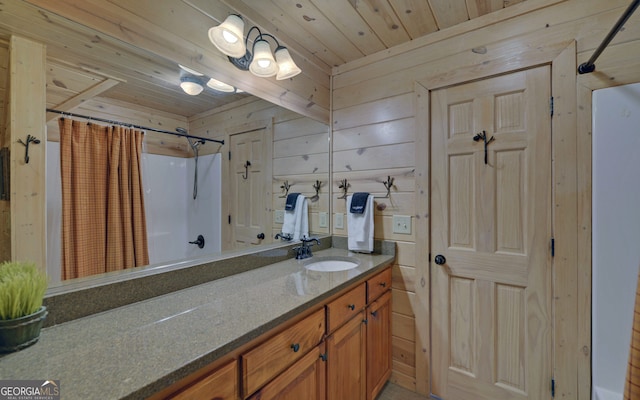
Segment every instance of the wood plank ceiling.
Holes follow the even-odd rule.
[[[295,111],[311,107],[318,108],[307,115],[328,116],[329,102],[329,78],[333,68],[406,42],[518,3],[523,0],[217,0],[59,0],[55,2],[35,0],[3,0],[0,4],[0,38],[15,34],[45,43],[48,48],[49,73],[48,80],[48,107],[66,105],[71,108],[92,96],[131,103],[187,117],[242,99],[246,94],[222,94],[209,90],[198,96],[187,96],[179,87],[180,72],[179,63],[204,66],[208,72],[216,72],[228,82],[275,103],[283,92],[298,98],[288,107]],[[230,13],[241,14],[247,26],[255,25],[274,36],[289,49],[303,73],[289,82],[270,80],[266,83],[232,67],[207,40],[206,35],[208,28],[222,22]],[[138,21],[157,36],[140,39],[124,28],[133,21]],[[158,55],[148,43],[165,43],[170,49]],[[101,25],[100,16],[107,15],[107,11],[121,19]],[[181,50],[177,43],[190,44],[190,50]],[[191,64],[194,52],[200,52],[200,58]],[[97,17],[79,22],[81,15]],[[69,77],[70,72],[78,76],[74,79]],[[55,77],[65,75],[65,81]],[[176,38],[172,43],[166,38]]]

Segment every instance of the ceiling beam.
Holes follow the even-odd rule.
[[[58,104],[53,108],[59,111],[69,112],[76,108],[86,101],[102,93],[120,83],[120,81],[115,79],[107,78],[72,97],[62,103]],[[47,115],[47,122],[48,122],[59,117],[58,114],[49,112]]]

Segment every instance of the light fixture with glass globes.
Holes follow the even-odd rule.
[[[233,65],[242,70],[249,71],[257,77],[270,77],[275,75],[277,80],[289,79],[301,73],[301,69],[296,65],[286,47],[282,46],[274,36],[263,32],[256,26],[250,28],[246,37],[243,37],[244,23],[240,15],[230,14],[221,25],[210,28],[208,32],[209,39],[221,52],[225,54]],[[255,29],[257,33],[251,51],[247,48],[250,35]],[[270,44],[266,38],[270,38],[275,42],[276,50],[272,54]]]
[[[242,93],[245,92],[233,86],[212,78],[207,77],[203,74],[197,71],[182,65],[178,64],[181,69],[180,86],[184,92],[190,95],[195,96],[201,93],[204,89],[205,85],[215,91],[225,93]]]

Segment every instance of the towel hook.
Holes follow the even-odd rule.
[[[322,185],[321,181],[317,180],[316,181],[314,185],[313,183],[313,187],[315,190],[315,195],[311,197],[310,201],[311,200],[313,202],[318,201],[319,197],[319,192]]]
[[[375,196],[375,198],[390,198],[390,191],[393,186],[394,180],[394,178],[390,176],[388,176],[386,181],[384,181],[382,182],[385,187],[387,191],[387,192],[386,196]]]
[[[286,198],[288,195],[289,190],[292,185],[290,184],[289,183],[286,179],[280,187],[284,192],[284,195],[278,197],[281,198]]]
[[[346,199],[348,191],[348,189],[351,185],[348,182],[346,178],[344,180],[343,178],[338,186],[339,189],[342,189],[343,195],[337,198],[340,199]]]
[[[242,176],[243,179],[248,179],[248,167],[252,165],[251,164],[249,160],[247,160],[244,165],[245,171],[245,172]]]
[[[18,142],[24,145],[25,147],[25,163],[29,163],[29,145],[32,141],[35,144],[39,144],[40,140],[36,138],[36,137],[29,134],[28,134],[26,138],[26,143],[21,140],[23,139],[18,139]]]
[[[490,139],[487,138],[486,130],[485,132],[483,129],[483,131],[475,135],[473,138],[474,141],[477,142],[482,140],[484,143],[484,163],[488,165],[488,153],[487,148],[490,143],[496,139],[492,135]]]

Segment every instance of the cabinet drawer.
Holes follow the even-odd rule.
[[[195,400],[206,399],[235,400],[238,396],[238,388],[237,361],[232,361],[194,384],[186,389],[170,397],[173,400]]]
[[[320,342],[325,333],[325,314],[323,308],[306,318],[269,339],[255,348],[242,355],[243,383],[243,394],[245,398],[252,394],[267,382],[303,356]]]
[[[341,325],[362,310],[366,303],[366,291],[365,284],[363,283],[327,305],[327,329],[329,333]]]
[[[392,277],[391,268],[388,268],[383,271],[375,276],[371,278],[367,281],[367,303],[372,302],[382,294],[391,288],[391,281]]]

